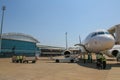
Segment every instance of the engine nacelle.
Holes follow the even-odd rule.
[[[120,45],[113,45],[115,46],[111,49],[105,52],[106,55],[110,57],[116,57],[118,62],[120,59]]]
[[[120,53],[120,51],[116,49],[117,50],[111,50],[107,51],[106,55],[110,57],[117,57],[118,55],[119,53],[120,55],[119,51]]]
[[[117,57],[117,56],[119,52],[118,50],[113,50],[112,53],[113,56],[116,57]]]

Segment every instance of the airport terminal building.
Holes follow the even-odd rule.
[[[38,55],[40,51],[39,49],[36,45],[38,42],[39,44],[39,41],[33,37],[32,36],[21,33],[4,33],[3,35],[2,33],[1,47],[1,51],[0,55],[3,56],[8,57],[14,55],[20,55],[33,56],[37,53]]]
[[[58,56],[62,55],[62,52],[66,49],[63,47],[52,46],[44,45],[37,45],[37,46],[41,51],[41,56]]]
[[[21,33],[4,33],[3,35],[2,33],[1,46],[1,50],[0,57],[10,57],[14,55],[18,55],[33,56],[55,56],[62,55],[62,52],[66,49],[63,47],[50,46],[46,45],[40,45],[40,42],[36,39],[30,35],[28,35]]]

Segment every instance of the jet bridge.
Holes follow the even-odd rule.
[[[115,42],[116,44],[120,44],[120,24],[119,24],[117,25],[116,25],[112,27],[109,29],[108,30],[114,37],[115,38]]]

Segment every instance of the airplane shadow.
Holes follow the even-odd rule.
[[[81,60],[74,63],[68,63],[71,64],[77,64],[77,65],[85,67],[90,68],[101,70],[102,69],[98,69],[96,66],[96,60],[93,60],[92,63],[88,62],[84,63],[84,62],[81,58]],[[120,61],[119,63],[116,61],[109,59],[111,60],[106,60],[111,62],[107,63],[106,67],[107,68],[103,70],[109,70],[113,67],[120,67]],[[47,61],[49,62],[45,62],[48,63],[57,63],[54,61]],[[114,63],[110,63],[113,62],[114,61]]]
[[[85,62],[81,60],[81,61],[76,62],[78,65],[89,68],[98,69],[96,66],[96,63],[94,59],[92,62],[93,63],[88,62],[84,63]],[[117,63],[107,63],[106,68],[105,70],[109,70],[113,67],[120,67],[120,63],[116,62]]]

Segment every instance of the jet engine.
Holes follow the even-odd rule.
[[[117,56],[119,53],[119,51],[117,50],[113,50],[112,53],[113,56],[116,57],[117,57]]]
[[[66,57],[64,58],[70,57],[71,53],[71,51],[67,50],[66,49],[63,53],[63,55]]]
[[[120,50],[111,50],[107,51],[106,55],[110,57],[118,57],[119,53],[120,55]]]

